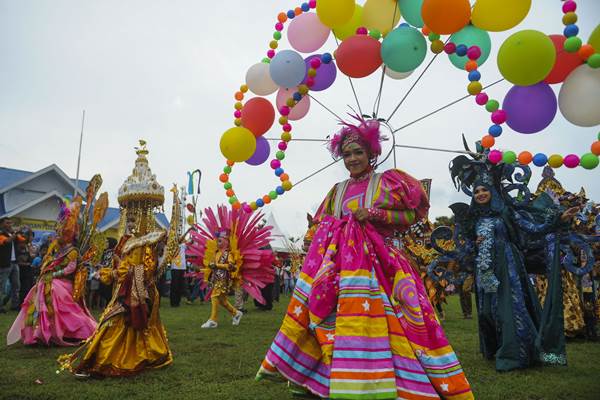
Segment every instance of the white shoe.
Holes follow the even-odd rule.
[[[201,325],[201,328],[216,328],[218,327],[218,323],[215,321],[210,319],[205,322],[205,323]]]
[[[236,314],[232,317],[232,325],[236,326],[239,325],[240,321],[244,314],[240,311],[238,310]]]

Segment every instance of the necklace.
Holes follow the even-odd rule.
[[[361,182],[370,179],[370,178],[373,174],[373,171],[369,171],[369,172],[363,174],[355,178],[354,177],[350,177],[350,181],[354,183],[359,182]]]

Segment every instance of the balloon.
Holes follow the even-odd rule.
[[[410,27],[399,27],[388,34],[381,45],[381,57],[386,66],[396,72],[407,72],[412,71],[418,67],[423,61],[427,53],[427,43],[423,36],[417,29]]]
[[[547,83],[542,82],[531,86],[514,86],[509,90],[504,99],[502,108],[507,114],[507,118],[506,122],[514,131],[527,134],[539,132],[548,126],[553,120],[557,111],[557,101],[553,90]]]
[[[499,69],[504,78],[515,85],[526,86],[532,85],[541,81],[545,78],[552,69],[556,59],[556,54],[554,46],[551,39],[541,32],[533,30],[524,30],[516,33],[507,38],[499,49],[497,61]]]
[[[422,17],[425,24],[431,31],[440,34],[451,34],[460,30],[468,24],[471,16],[471,8],[469,0],[424,0],[422,7]]]
[[[304,117],[308,112],[310,108],[310,96],[303,96],[299,103],[296,104],[291,110],[288,116],[288,120],[298,120]],[[277,94],[276,101],[276,105],[278,109],[286,105],[286,101],[293,96],[293,94],[298,90],[295,88],[287,89],[289,88],[280,88]]]
[[[188,225],[193,226],[195,224],[195,220],[193,215],[188,215],[186,219],[186,220],[188,224]]]
[[[542,153],[537,153],[533,158],[533,164],[539,167],[543,166],[547,163],[548,159],[546,155]]]
[[[322,24],[317,15],[313,13],[303,13],[292,20],[289,26],[287,34],[290,45],[296,50],[300,52],[307,53],[316,51],[324,45],[328,38],[331,30],[326,26]]]
[[[549,35],[549,37],[552,41],[554,45],[556,53],[556,61],[551,71],[544,80],[546,83],[553,84],[563,82],[570,73],[577,67],[583,63],[583,62],[577,53],[569,53],[564,48],[564,43],[566,39],[563,35]]]
[[[419,28],[423,27],[424,23],[421,15],[422,5],[424,0],[399,0],[398,4],[403,17],[411,25]]]
[[[270,75],[273,81],[279,86],[288,88],[295,87],[301,83],[305,76],[306,71],[303,58],[296,52],[292,50],[282,50],[274,56],[270,63]]]
[[[246,102],[242,110],[241,122],[243,127],[244,127],[251,131],[257,137],[263,134],[269,130],[273,124],[275,119],[275,111],[271,103],[267,99],[260,97],[255,97]]]
[[[262,164],[269,158],[270,152],[270,147],[268,142],[265,138],[261,136],[256,139],[256,148],[252,156],[245,162],[250,165],[257,166]]]
[[[333,29],[344,24],[352,18],[354,12],[355,4],[355,0],[321,0],[317,2],[316,13],[323,24]]]
[[[512,28],[519,24],[527,15],[531,6],[531,0],[477,0],[473,8],[472,13],[471,20],[474,25],[484,30],[494,32],[504,31]]]
[[[344,40],[340,45],[336,51],[336,59],[338,67],[342,73],[353,78],[361,78],[369,75],[379,68],[382,63],[381,54],[381,43],[377,40],[367,35],[355,35]]]
[[[355,35],[357,30],[362,24],[363,6],[356,4],[351,19],[342,25],[337,27],[333,31],[334,35],[340,40],[344,40],[351,36]]]
[[[580,165],[580,160],[578,156],[574,154],[570,154],[564,157],[564,165],[568,168],[575,168]]]
[[[396,80],[404,79],[411,75],[414,71],[414,70],[406,72],[396,72],[389,68],[385,68],[385,74],[389,77]]]
[[[452,42],[458,45],[464,44],[468,49],[472,46],[478,46],[481,51],[481,56],[476,61],[479,67],[489,58],[491,47],[491,40],[489,34],[485,31],[471,25],[468,25],[452,36]],[[459,69],[464,70],[466,62],[470,60],[466,56],[460,57],[455,53],[449,54],[449,58],[453,65]]]
[[[389,32],[398,24],[401,16],[400,11],[397,7],[397,1],[393,0],[367,0],[364,6],[362,18],[362,25],[366,27],[370,30],[377,30],[385,36]]]
[[[590,153],[586,153],[581,157],[580,164],[583,168],[591,170],[592,169],[596,168],[600,162],[600,161],[597,155]]]
[[[600,124],[600,69],[594,69],[584,64],[575,69],[566,79],[562,85],[560,90],[558,99],[560,111],[566,119],[577,126],[588,127],[594,126]]]
[[[310,91],[322,91],[330,87],[335,81],[337,74],[337,69],[335,63],[332,61],[327,64],[322,62],[317,70],[317,74],[314,78],[314,83],[312,87],[310,87]],[[312,59],[320,59],[322,55],[318,54],[309,56],[305,60],[307,74],[311,66],[310,64]],[[307,80],[305,78],[304,82]]]
[[[588,44],[592,45],[596,52],[596,53],[600,52],[600,23],[593,31],[590,36],[588,40]]]
[[[223,156],[229,160],[237,162],[245,161],[253,155],[256,148],[256,139],[252,132],[246,128],[242,127],[233,127],[226,131],[222,136],[220,142],[220,148]]]
[[[563,164],[564,161],[562,156],[558,154],[554,154],[549,157],[547,161],[548,165],[552,168],[560,168]]]
[[[247,72],[246,77],[246,83],[250,91],[260,96],[265,96],[274,93],[278,88],[277,84],[271,79],[269,68],[269,64],[261,62],[253,65]]]

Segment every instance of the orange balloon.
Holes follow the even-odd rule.
[[[269,130],[273,124],[275,119],[275,111],[271,103],[267,99],[260,97],[255,97],[246,102],[242,110],[242,116],[241,118],[242,126],[248,129],[257,137],[261,136]]]
[[[518,157],[518,160],[521,165],[527,165],[531,162],[533,158],[532,154],[528,151],[524,151],[520,153]]]
[[[471,14],[471,8],[469,0],[424,0],[422,7],[422,17],[424,22],[431,31],[440,34],[451,34],[460,30],[469,23]]]
[[[595,53],[595,50],[593,46],[589,44],[585,44],[583,45],[582,45],[578,52],[579,57],[583,60],[587,60],[589,57]]]
[[[591,152],[596,155],[599,156],[600,156],[600,139],[599,141],[595,141],[591,146]]]
[[[487,135],[483,137],[481,141],[481,145],[485,148],[490,148],[495,145],[495,140],[493,136],[489,135]]]
[[[470,60],[466,62],[465,66],[465,70],[469,72],[470,72],[477,69],[478,67],[477,62],[473,60]]]

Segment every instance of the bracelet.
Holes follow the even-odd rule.
[[[368,210],[367,208],[368,214],[368,216],[369,220],[374,221],[385,221],[386,219],[386,211],[381,209],[375,208],[369,208]]]

